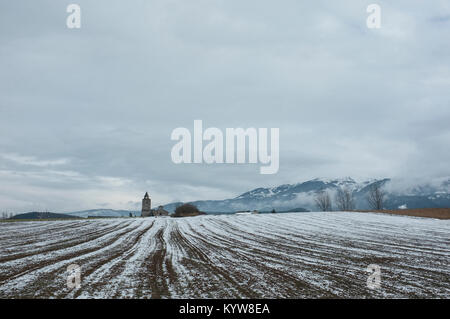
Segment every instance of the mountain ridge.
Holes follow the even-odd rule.
[[[253,210],[268,211],[287,211],[301,208],[307,211],[317,210],[315,199],[318,192],[325,191],[329,192],[333,202],[335,193],[339,187],[351,189],[355,199],[356,209],[366,210],[370,208],[366,200],[369,189],[374,184],[381,184],[387,193],[385,203],[385,209],[396,209],[400,207],[415,208],[441,208],[450,207],[450,179],[446,179],[437,186],[430,183],[425,183],[408,187],[399,187],[391,178],[369,179],[359,182],[350,177],[343,178],[318,178],[291,184],[284,184],[272,187],[258,187],[231,198],[222,200],[201,200],[185,202],[196,205],[202,211],[209,213],[233,213],[237,211]],[[83,217],[92,216],[129,216],[129,212],[140,217],[140,211],[130,210],[95,209],[77,212],[65,213],[69,215]],[[174,202],[164,205],[164,209],[172,213],[182,202]]]
[[[295,208],[301,207],[308,210],[317,210],[315,202],[315,198],[318,192],[324,191],[328,191],[333,200],[336,191],[340,188],[348,188],[353,192],[355,199],[356,209],[370,209],[366,199],[371,186],[375,184],[379,184],[385,187],[387,195],[385,201],[386,209],[396,209],[400,206],[411,208],[421,208],[450,207],[450,179],[443,182],[440,188],[434,188],[429,185],[419,185],[408,191],[403,191],[396,189],[396,185],[392,185],[390,178],[376,179],[368,179],[359,183],[349,176],[344,178],[326,179],[316,178],[308,181],[291,184],[284,184],[273,187],[259,187],[243,193],[231,199],[219,200],[202,200],[188,202],[197,206],[200,210],[208,212],[232,212],[242,210],[251,210],[256,209],[264,211],[269,211],[273,209],[286,211]],[[171,211],[175,209],[179,202],[164,205],[166,210]]]

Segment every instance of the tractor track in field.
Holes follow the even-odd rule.
[[[78,221],[46,221],[0,225],[0,298],[306,298],[450,298],[450,221],[367,213],[334,213],[304,213],[253,215],[225,215],[184,218],[149,218]],[[377,290],[370,290],[366,284],[368,276],[366,269],[369,264],[378,264],[382,271],[382,287]],[[70,263],[81,266],[81,288],[72,290],[67,287],[67,267]]]

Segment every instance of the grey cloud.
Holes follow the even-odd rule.
[[[2,2],[0,14],[0,153],[11,157],[0,157],[1,182],[0,209],[21,210],[44,206],[59,211],[93,208],[109,203],[110,208],[131,208],[147,189],[157,204],[177,200],[218,199],[233,196],[254,187],[291,183],[320,176],[435,178],[449,175],[449,103],[450,65],[449,28],[445,27],[450,8],[445,1],[412,2],[408,1],[379,1],[382,8],[382,29],[370,30],[365,27],[367,2],[355,1],[273,2],[221,1],[78,1],[82,9],[82,29],[70,30],[65,27],[65,3],[39,0],[25,5],[20,2]],[[206,127],[280,127],[280,171],[275,176],[258,175],[258,165],[174,165],[170,159],[170,132],[177,127],[192,128],[194,119],[202,119]]]

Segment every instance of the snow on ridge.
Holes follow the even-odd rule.
[[[301,191],[300,192],[296,191],[294,193],[293,189],[306,185],[312,182],[322,182],[328,188],[343,187],[347,187],[354,191],[358,191],[370,184],[381,180],[374,179],[370,179],[362,182],[356,182],[353,178],[349,177],[345,177],[343,178],[337,178],[331,179],[321,178],[317,178],[303,182],[292,184],[284,184],[274,187],[262,188],[262,187],[253,189],[238,196],[236,199],[255,198],[270,198],[279,195],[283,193],[290,193],[294,194],[307,193],[309,194],[314,193],[320,189],[305,192]]]

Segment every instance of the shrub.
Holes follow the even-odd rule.
[[[177,217],[194,216],[203,214],[205,213],[200,212],[198,208],[195,205],[187,203],[179,206],[175,209],[175,214],[174,212],[173,217]]]

